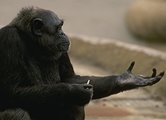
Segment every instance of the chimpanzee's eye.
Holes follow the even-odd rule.
[[[62,20],[60,24],[56,26],[56,30],[57,32],[61,30],[64,23],[63,20]]]
[[[57,31],[60,31],[62,27],[61,26],[57,26]]]
[[[64,22],[62,19],[60,25],[63,26]]]

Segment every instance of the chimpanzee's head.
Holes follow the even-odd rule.
[[[63,31],[62,28],[64,21],[58,18],[58,17],[55,13],[51,11],[38,8],[34,8],[32,7],[30,8],[23,8],[15,19],[9,24],[14,25],[15,25],[18,29],[32,36],[31,38],[33,38],[37,44],[44,48],[46,48],[44,49],[50,52],[48,53],[57,54],[62,54],[63,52],[67,52],[70,43],[68,38]]]

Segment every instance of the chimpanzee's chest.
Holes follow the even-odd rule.
[[[46,84],[51,84],[59,82],[60,80],[59,67],[57,63],[56,65],[53,61],[53,64],[52,62],[50,63],[42,64],[37,68],[39,68],[42,80],[42,82],[44,82]]]
[[[58,82],[60,82],[59,66],[57,63],[53,62],[42,62],[38,63],[34,62],[32,62],[28,65],[27,69],[28,68],[27,70],[28,74],[27,74],[29,79],[30,79],[32,84],[54,84]]]

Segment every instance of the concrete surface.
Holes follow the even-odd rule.
[[[150,94],[142,89],[135,89],[137,90],[133,90],[115,95],[105,98],[93,101],[87,106],[86,107],[86,120],[166,120],[166,105],[161,99],[152,97]],[[77,72],[77,74],[86,75],[98,75],[96,76],[108,75],[108,72],[94,66],[91,66],[81,62],[75,59],[72,59],[73,64],[75,69]]]
[[[110,40],[104,39],[87,37],[77,36],[72,36],[71,39],[71,44],[70,55],[75,58],[85,63],[88,63],[89,65],[93,65],[104,69],[113,74],[119,74],[125,71],[128,66],[132,61],[135,61],[136,63],[134,68],[133,71],[135,74],[140,74],[149,76],[151,73],[151,69],[156,68],[158,72],[158,73],[166,70],[166,54],[165,52],[161,52],[157,50],[148,48],[147,47],[143,47],[136,45],[121,42],[109,39]],[[162,80],[157,84],[156,84],[151,87],[146,87],[150,92],[151,95],[159,96],[161,97],[165,97],[166,99],[166,86],[165,88],[166,82],[166,76],[164,76]]]

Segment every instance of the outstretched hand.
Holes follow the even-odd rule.
[[[132,62],[130,66],[129,67],[126,72],[125,72],[121,75],[119,76],[118,81],[119,86],[123,88],[124,86],[124,90],[127,90],[139,87],[147,86],[152,85],[160,81],[163,76],[164,76],[164,72],[162,72],[157,75],[157,70],[155,68],[151,71],[153,71],[151,76],[147,77],[139,75],[137,76],[132,73],[132,70],[134,66],[135,62]]]

